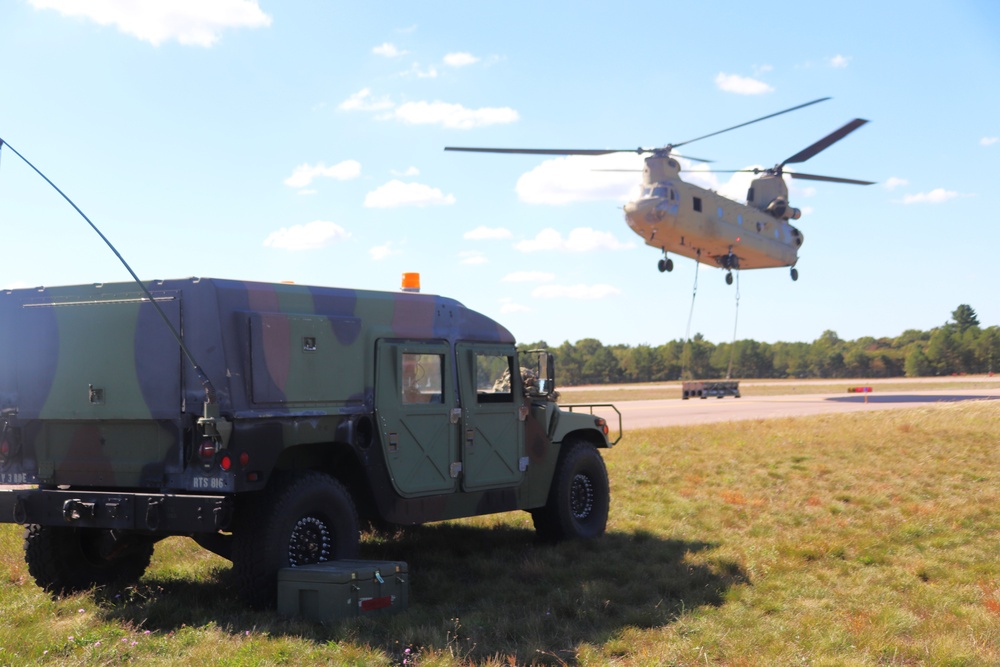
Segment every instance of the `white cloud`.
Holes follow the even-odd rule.
[[[438,125],[453,129],[467,129],[489,125],[513,123],[519,120],[519,112],[509,107],[485,107],[477,109],[469,109],[459,104],[452,104],[438,101],[432,102],[423,101],[409,102],[397,106],[387,97],[374,98],[369,88],[365,88],[351,96],[339,105],[338,109],[350,111],[385,111],[377,116],[377,120],[386,120],[395,119],[411,125]],[[436,76],[436,73],[420,72],[415,67],[418,76]]]
[[[538,271],[519,271],[508,274],[502,278],[502,282],[550,282],[555,279],[555,274]]]
[[[538,298],[568,298],[582,300],[595,300],[617,295],[621,293],[617,288],[605,284],[589,285],[580,284],[571,286],[549,285],[539,286],[532,291],[532,296]]]
[[[843,56],[844,55],[837,54],[837,55],[828,59],[829,65],[834,68],[846,68],[852,58]]]
[[[373,48],[372,53],[385,57],[392,58],[399,57],[408,53],[407,52],[399,49],[391,43],[387,42]]]
[[[474,250],[472,251],[463,251],[459,253],[460,263],[466,265],[480,265],[488,263],[488,259],[483,252]]]
[[[774,88],[763,82],[755,79],[722,73],[721,72],[715,77],[715,82],[718,88],[724,91],[745,95],[754,95],[773,92]]]
[[[393,248],[391,242],[389,242],[380,246],[376,246],[369,249],[369,253],[374,261],[380,261],[394,255],[398,255],[402,253],[402,251]]]
[[[390,170],[390,173],[395,176],[399,176],[412,177],[419,175],[420,171],[414,166],[409,166],[405,171]]]
[[[898,187],[901,187],[909,185],[909,183],[907,179],[900,178],[896,177],[890,177],[885,181],[884,186],[887,190],[892,190]]]
[[[292,175],[285,179],[284,183],[290,187],[301,188],[309,186],[315,178],[320,177],[331,178],[342,181],[354,179],[361,174],[361,164],[354,160],[347,160],[329,167],[321,162],[315,165],[303,164],[294,168]]]
[[[903,204],[926,203],[942,203],[961,196],[958,192],[949,191],[942,188],[938,188],[929,192],[910,195],[905,195],[902,201]]]
[[[515,188],[520,200],[526,203],[537,204],[564,205],[580,201],[615,200],[623,203],[637,196],[643,167],[642,158],[635,153],[615,153],[603,156],[576,156],[560,157],[546,160],[519,178]],[[601,171],[610,169],[623,169],[628,171]]]
[[[516,122],[519,118],[518,112],[510,107],[468,109],[459,104],[451,104],[438,101],[432,102],[420,101],[404,103],[394,110],[392,117],[409,124],[418,125],[434,124],[453,129],[466,129],[497,124],[506,124]]]
[[[175,40],[181,44],[210,47],[220,38],[220,33],[226,28],[254,28],[270,26],[272,19],[259,8],[257,0],[215,0],[211,3],[200,0],[172,0],[168,2],[125,0],[28,0],[35,9],[53,9],[66,16],[87,18],[103,26],[114,25],[122,32],[157,46],[166,41]]]
[[[469,240],[499,240],[508,239],[512,237],[510,230],[503,228],[491,228],[484,226],[479,226],[474,230],[464,233],[463,238]]]
[[[994,144],[998,142],[999,138],[995,136],[986,136],[980,139],[980,145],[985,146],[989,146]]]
[[[412,75],[418,78],[437,78],[438,72],[435,67],[431,66],[423,70],[418,63],[414,63],[409,70],[402,73],[403,76],[408,76]]]
[[[350,111],[378,111],[390,109],[395,105],[387,97],[375,98],[372,97],[370,89],[366,88],[352,95],[338,106],[339,109]]]
[[[393,180],[366,194],[364,206],[370,208],[392,208],[406,206],[414,206],[421,207],[435,205],[449,205],[454,204],[456,200],[453,195],[444,195],[440,189],[417,183],[405,183],[398,180]]]
[[[480,58],[466,52],[457,52],[446,54],[443,60],[446,65],[453,67],[461,67],[474,64],[480,61]]]
[[[303,225],[296,225],[278,230],[269,235],[263,242],[263,246],[295,251],[317,249],[327,246],[331,242],[348,239],[352,235],[343,228],[335,223],[327,221],[314,221]]]
[[[522,241],[515,244],[515,248],[522,252],[553,251],[571,252],[575,253],[592,251],[600,249],[617,250],[630,248],[634,247],[632,243],[623,243],[618,241],[612,233],[587,228],[574,228],[564,240],[561,233],[551,228],[547,228],[538,233],[535,239]]]
[[[501,299],[501,306],[500,310],[501,314],[510,314],[531,312],[531,309],[515,302],[509,298]]]

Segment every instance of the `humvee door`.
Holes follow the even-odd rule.
[[[461,443],[463,468],[463,490],[471,491],[515,485],[521,481],[527,462],[525,457],[522,385],[520,381],[511,381],[512,374],[519,378],[514,345],[458,343],[456,347],[462,408]]]
[[[377,342],[375,407],[383,453],[396,491],[403,497],[416,497],[456,491],[459,466],[457,427],[451,420],[455,397],[452,361],[448,344],[443,342],[416,342],[381,340]]]

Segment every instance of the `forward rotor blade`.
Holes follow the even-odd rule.
[[[678,147],[726,132],[768,119],[818,103],[831,99],[830,97],[825,97],[781,111],[722,130],[711,133],[694,139],[688,140],[684,142],[671,144],[674,147]]]
[[[655,149],[638,148],[634,149],[537,149],[515,148],[493,148],[471,147],[444,147],[446,151],[480,152],[487,153],[518,154],[547,155],[590,155],[594,156],[618,153],[638,153],[651,152]]]
[[[782,162],[781,164],[791,164],[804,162],[843,138],[869,121],[862,119],[854,119],[854,120],[803,150]]]
[[[875,182],[861,180],[824,176],[794,172],[785,171],[784,174],[788,175],[794,178],[806,180],[822,181],[840,183],[863,185],[873,185]]]

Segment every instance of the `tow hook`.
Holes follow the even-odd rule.
[[[71,499],[64,502],[63,507],[63,513],[64,519],[68,522],[84,519],[93,519],[95,515],[96,503],[90,502],[85,502],[78,499]]]

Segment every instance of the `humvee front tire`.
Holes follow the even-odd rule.
[[[357,557],[360,539],[358,514],[352,497],[341,483],[330,476],[317,472],[294,473],[273,481],[274,485],[257,498],[241,506],[234,529],[233,560],[240,595],[251,606],[259,608],[273,606],[277,596],[277,573],[279,569],[333,560]]]
[[[29,572],[40,587],[55,595],[68,594],[103,585],[127,585],[141,578],[150,562],[156,540],[150,537],[129,535],[106,529],[28,525],[25,530],[24,541],[25,558]]]
[[[602,457],[595,447],[588,442],[578,441],[565,444],[567,448],[559,459],[553,479],[547,504],[543,507],[532,511],[533,522],[539,537],[546,540],[589,539],[600,537],[605,532],[610,502],[610,494],[608,476]]]

